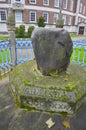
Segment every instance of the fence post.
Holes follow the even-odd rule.
[[[9,37],[10,44],[10,48],[11,60],[12,66],[16,66],[17,61],[16,60],[16,46],[15,33],[15,20],[13,14],[10,12],[8,15],[7,22],[7,26]]]

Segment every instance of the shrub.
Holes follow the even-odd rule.
[[[15,33],[17,39],[19,36],[19,28],[17,27],[15,29]]]
[[[30,26],[28,29],[28,35],[27,33],[29,39],[30,37],[31,39],[31,35],[34,29],[34,26]]]
[[[45,20],[43,16],[39,17],[39,19],[37,21],[38,27],[45,27]]]
[[[20,25],[18,32],[18,34],[19,38],[24,38],[25,32],[25,25]]]

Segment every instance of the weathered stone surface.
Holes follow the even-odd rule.
[[[35,60],[34,60],[18,66],[14,68],[14,69],[10,74],[10,88],[11,88],[14,95],[15,99],[17,99],[17,103],[19,102],[20,105],[26,107],[28,110],[30,106],[32,110],[34,107],[34,109],[52,112],[68,112],[66,113],[72,114],[76,112],[86,101],[86,70],[80,66],[76,64],[72,63],[68,66],[66,73],[61,73],[58,75],[55,73],[52,74],[52,76],[45,76],[41,74],[41,73],[37,68]],[[27,70],[28,67],[28,72]]]
[[[72,52],[72,48],[73,44],[68,32],[66,30],[62,29],[51,29],[41,28],[37,28],[39,29],[35,29],[32,34],[32,39],[33,47],[34,51],[37,64],[38,69],[42,72],[42,74],[46,75],[50,75],[51,72],[59,72],[65,70],[66,70],[67,67],[70,61],[70,57]]]

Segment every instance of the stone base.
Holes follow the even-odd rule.
[[[66,72],[63,72],[59,74],[53,73],[51,73],[51,76],[44,76],[38,71],[36,66],[36,62],[34,60],[18,66],[14,68],[14,70],[10,72],[10,87],[15,98],[18,104],[19,102],[20,106],[25,107],[28,109],[34,109],[51,112],[65,112],[69,114],[74,114],[86,101],[86,70],[85,68],[73,63],[70,63],[70,64]]]

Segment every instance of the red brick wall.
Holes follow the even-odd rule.
[[[43,5],[43,0],[36,0],[36,4],[31,4],[30,5],[29,0],[25,0],[25,4],[28,5],[36,6],[43,7],[51,8],[58,9],[57,7],[54,7],[54,0],[49,0],[49,6]],[[49,15],[49,21],[48,19],[49,24],[53,24],[53,18],[54,12],[49,12],[46,10],[45,11],[39,10],[33,10],[36,11],[36,17],[37,19],[44,14],[42,13],[44,12],[48,12]],[[71,11],[70,8],[71,5],[70,0],[67,0],[68,3],[67,8],[68,9],[63,9],[63,10],[71,12],[75,13],[76,13],[77,1],[78,0],[73,0],[73,10]],[[27,9],[29,10],[25,9],[24,8],[23,15],[23,20],[25,23],[29,23],[30,19],[29,18],[29,12],[32,10]],[[75,16],[72,16],[72,25],[74,25],[75,21]],[[69,18],[69,15],[66,15],[66,20],[68,25]],[[81,0],[81,2],[84,4],[82,5],[86,5],[86,0]],[[85,17],[86,15],[86,8],[85,10]],[[83,22],[83,19],[82,20]]]
[[[26,8],[23,12],[23,19],[24,23],[29,23],[29,10],[26,10]]]

